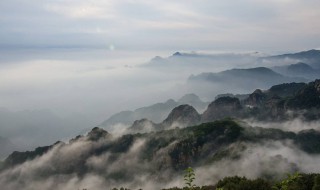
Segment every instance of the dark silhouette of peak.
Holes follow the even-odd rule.
[[[87,137],[89,140],[96,141],[100,139],[107,138],[111,137],[111,134],[110,134],[106,131],[103,129],[98,127],[94,127],[87,135]]]
[[[188,126],[197,124],[200,120],[200,115],[196,110],[196,109],[189,105],[185,104],[186,105],[181,105],[177,107],[174,108],[168,116],[163,122],[162,124],[168,127],[169,127],[176,123],[180,125],[177,126]]]
[[[214,121],[215,120],[227,117],[236,117],[239,113],[241,111],[242,107],[238,98],[225,96],[226,97],[221,97],[210,103],[207,109],[202,115],[202,122]]]
[[[257,94],[263,94],[262,90],[261,89],[257,89],[252,93]]]
[[[179,52],[175,52],[172,56],[181,56],[183,55]]]
[[[211,103],[208,107],[220,105],[233,104],[238,104],[239,100],[238,98],[230,97],[229,97],[225,96],[227,97],[222,97],[217,99]]]

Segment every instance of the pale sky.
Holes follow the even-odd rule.
[[[291,51],[319,48],[320,40],[320,10],[320,0],[314,0],[223,0],[101,0],[0,0],[0,44],[1,48],[16,47],[67,47],[100,48],[139,50],[178,50],[182,49],[191,50],[207,49],[224,50],[253,50],[269,52],[287,50]]]

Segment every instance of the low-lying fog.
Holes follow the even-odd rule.
[[[1,109],[0,114],[0,136],[4,137],[17,146],[17,150],[31,149],[38,146],[51,144],[58,140],[68,139],[93,127],[98,125],[112,114],[125,110],[133,110],[137,108],[172,99],[177,99],[188,93],[195,93],[204,101],[211,102],[217,94],[230,92],[235,93],[249,93],[255,88],[249,89],[236,88],[223,85],[202,82],[195,85],[186,85],[188,77],[192,74],[196,75],[205,72],[218,72],[234,68],[248,68],[258,66],[272,66],[272,63],[257,63],[256,59],[264,54],[253,52],[246,53],[200,52],[186,52],[197,56],[190,56],[182,57],[178,55],[172,56],[176,52],[162,51],[129,51],[119,50],[113,46],[103,49],[56,49],[52,48],[32,49],[0,49],[0,105]]]

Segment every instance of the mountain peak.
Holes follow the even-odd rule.
[[[221,119],[227,116],[230,117],[237,116],[241,110],[242,107],[238,98],[226,96],[225,97],[221,97],[210,103],[207,109],[203,114],[202,117],[202,121],[205,122],[212,121],[217,119]]]
[[[168,116],[163,122],[164,125],[167,126],[171,126],[175,123],[178,123],[184,126],[188,126],[193,125],[199,122],[200,120],[200,116],[198,112],[191,106],[187,104],[185,104],[174,108]]]
[[[103,129],[98,127],[94,127],[87,135],[87,136],[89,140],[96,141],[102,138],[106,138],[111,137],[111,134],[110,134],[106,131]]]

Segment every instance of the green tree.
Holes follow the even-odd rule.
[[[194,170],[190,167],[188,167],[185,171],[184,179],[185,183],[189,189],[193,190],[196,186],[197,185],[193,184],[193,182],[195,179],[195,175]]]
[[[274,190],[289,190],[289,186],[295,182],[297,182],[297,181],[301,176],[302,175],[297,172],[293,174],[287,174],[287,178],[286,178],[279,182],[275,185],[273,187]]]
[[[314,184],[312,188],[312,190],[320,190],[320,175],[317,175],[314,180]]]

